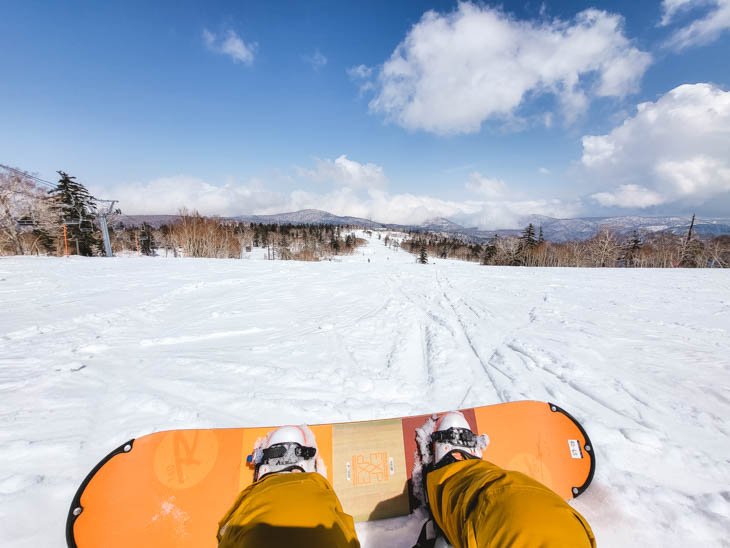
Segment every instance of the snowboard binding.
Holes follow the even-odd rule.
[[[284,426],[276,429],[268,434],[261,445],[255,449],[253,459],[255,466],[254,481],[258,481],[270,474],[292,472],[312,472],[317,471],[317,461],[316,457],[317,451],[316,442],[312,433],[306,426]]]
[[[443,415],[432,424],[433,430],[430,435],[426,435],[428,423],[418,432],[419,444],[421,451],[421,486],[423,501],[429,512],[429,517],[423,526],[417,542],[413,548],[447,548],[451,546],[446,540],[445,536],[435,522],[428,503],[427,477],[430,472],[456,462],[464,460],[478,459],[482,458],[482,451],[488,442],[488,438],[484,435],[480,436],[475,434],[463,414],[458,411],[452,411]]]
[[[447,413],[440,418],[432,435],[431,439],[434,468],[438,468],[459,460],[481,458],[482,452],[479,446],[479,437],[471,429],[463,414],[457,411]],[[455,458],[454,452],[459,453],[463,458]]]

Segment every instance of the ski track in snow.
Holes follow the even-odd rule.
[[[729,546],[730,514],[730,281],[727,271],[497,268],[444,260],[428,265],[415,265],[413,255],[387,248],[374,235],[369,246],[348,257],[319,263],[145,258],[0,258],[0,545],[16,547],[63,546],[65,518],[73,494],[84,476],[108,451],[128,439],[161,429],[226,427],[328,422],[382,418],[524,399],[555,401],[584,423],[597,451],[597,471],[592,485],[574,504],[591,523],[601,546]],[[357,526],[363,547],[411,547],[424,517],[420,514]]]

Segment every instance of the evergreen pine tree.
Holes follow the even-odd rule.
[[[497,254],[497,248],[494,241],[485,245],[484,250],[481,261],[481,265],[486,265],[490,264]]]
[[[622,261],[626,267],[631,267],[636,266],[639,254],[643,245],[641,239],[637,230],[634,230],[630,239],[626,243],[624,247],[624,253],[622,259]]]
[[[337,233],[333,232],[330,244],[334,254],[336,255],[339,253],[340,249],[340,242],[338,238],[337,239],[336,234]]]
[[[543,232],[542,224],[539,228],[539,233],[537,242],[538,244],[542,244],[545,240]]]
[[[515,258],[515,265],[526,265],[530,264],[530,259],[532,252],[538,244],[538,240],[536,239],[534,226],[531,222],[524,230],[519,239],[519,244],[516,257]]]
[[[533,249],[537,245],[538,241],[536,238],[534,225],[531,222],[524,230],[520,238],[521,242],[521,247],[524,249]]]
[[[67,235],[70,249],[77,248],[80,255],[91,256],[97,253],[101,242],[96,234],[96,229],[93,222],[96,216],[96,208],[94,202],[94,198],[88,191],[84,185],[75,181],[75,178],[62,171],[58,171],[60,178],[55,189],[49,192],[55,199],[59,207],[61,220],[67,227]],[[70,245],[73,241],[77,245]]]
[[[154,237],[152,228],[148,223],[143,223],[139,234],[140,246],[140,250],[142,254],[149,256],[155,255],[155,251],[157,247]]]
[[[420,251],[418,259],[418,263],[421,264],[427,264],[428,262],[428,256],[425,244],[421,244]]]

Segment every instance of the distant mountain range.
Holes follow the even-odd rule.
[[[545,239],[557,242],[589,239],[603,228],[607,228],[619,235],[627,235],[636,230],[640,233],[659,232],[666,231],[683,235],[688,229],[691,217],[685,216],[644,217],[640,216],[596,217],[561,219],[538,215],[530,215],[524,217],[519,224],[523,227],[531,223],[537,228],[542,227]],[[407,231],[412,230],[434,232],[463,237],[469,240],[480,242],[491,238],[496,234],[502,236],[519,235],[523,229],[514,229],[481,230],[475,227],[465,227],[446,218],[434,218],[415,225],[405,225],[381,223],[368,219],[335,215],[328,212],[314,209],[307,209],[300,211],[269,215],[245,215],[222,218],[226,220],[272,224],[322,224],[340,226],[349,225],[372,229],[385,229]],[[730,235],[730,218],[698,218],[695,222],[695,232],[700,235]],[[138,226],[145,222],[154,227],[172,223],[180,217],[176,215],[121,215],[117,220],[127,226]]]

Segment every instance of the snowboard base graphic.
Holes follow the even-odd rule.
[[[109,454],[88,474],[75,495],[68,515],[66,535],[68,546],[74,548],[147,546],[166,547],[215,547],[218,523],[242,489],[253,481],[254,467],[246,461],[257,441],[274,427],[178,430],[153,433],[127,442]],[[410,494],[409,484],[417,452],[416,432],[431,415],[310,426],[317,439],[319,456],[326,466],[326,476],[335,489],[345,511],[360,522],[407,515],[416,501]],[[522,401],[462,409],[474,433],[487,434],[491,440],[482,457],[504,468],[522,472],[543,483],[567,500],[579,496],[591,482],[595,467],[594,451],[587,434],[574,418],[554,404],[532,401]]]

